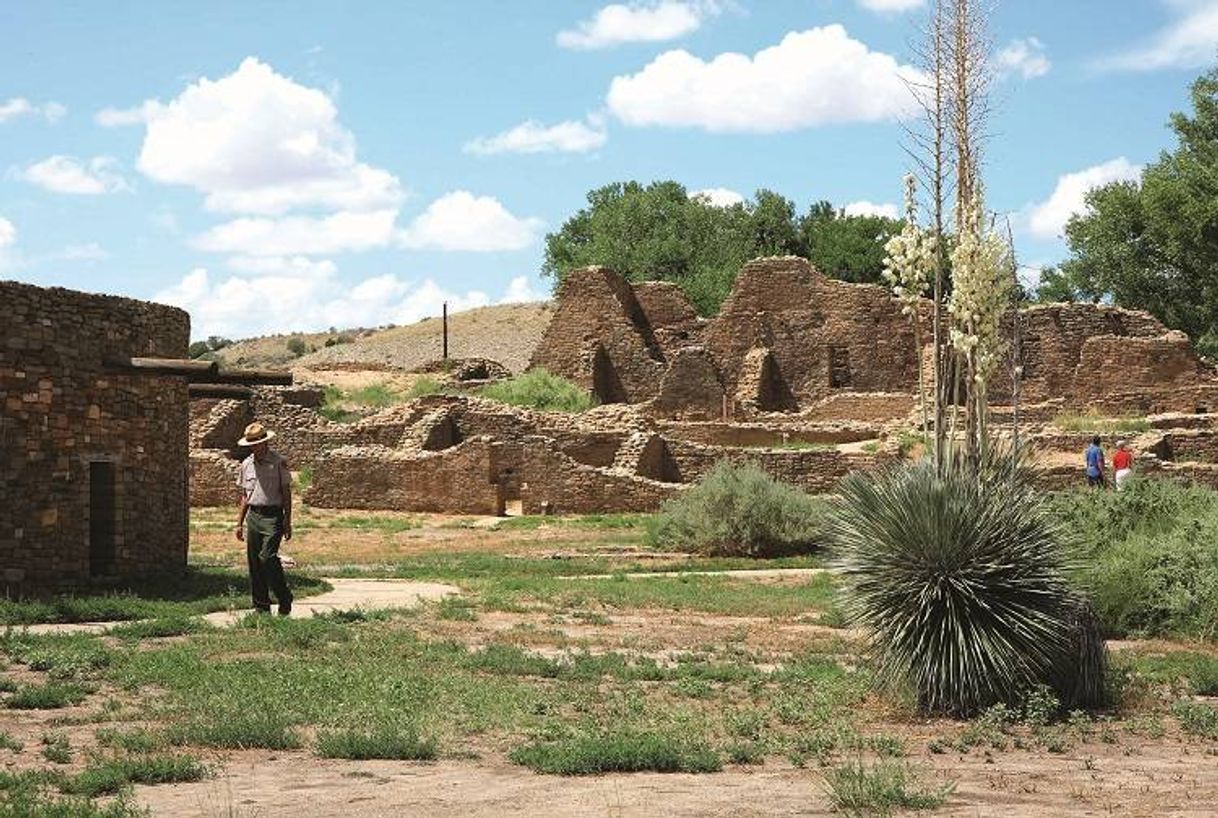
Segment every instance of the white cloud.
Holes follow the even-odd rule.
[[[546,300],[547,296],[534,290],[531,281],[525,276],[512,277],[504,294],[497,303],[503,304],[532,302]]]
[[[897,204],[887,203],[878,204],[863,200],[846,204],[843,209],[847,216],[879,216],[891,219],[901,218]]]
[[[130,190],[129,184],[114,170],[118,163],[111,157],[97,156],[86,163],[69,156],[55,155],[31,165],[19,173],[21,179],[51,192],[78,195],[96,195]]]
[[[11,221],[0,216],[0,248],[5,248],[14,244],[16,240],[17,232],[16,228]]]
[[[741,204],[745,201],[745,197],[736,191],[724,188],[709,188],[689,192],[689,199],[701,199],[713,206],[726,208],[737,204]]]
[[[258,217],[239,218],[213,227],[192,241],[196,248],[211,252],[240,254],[254,256],[328,255],[341,252],[366,250],[386,246],[392,241],[397,210],[389,209],[367,212],[338,212],[325,217],[291,216],[278,218]]]
[[[564,121],[550,127],[532,119],[491,137],[478,137],[466,143],[463,150],[468,153],[483,155],[506,153],[525,153],[560,152],[581,153],[599,149],[607,142],[603,119],[591,117],[588,122],[576,121]]]
[[[912,110],[913,97],[905,81],[921,79],[918,70],[851,38],[844,27],[836,24],[787,34],[779,44],[762,50],[753,56],[726,52],[707,62],[681,49],[663,53],[636,74],[614,77],[608,93],[608,108],[626,124],[640,126],[700,127],[713,132],[773,133],[836,123],[893,120]]]
[[[1133,164],[1123,156],[1111,161],[1073,173],[1066,174],[1060,177],[1052,194],[1046,201],[1030,205],[1024,211],[1023,215],[1030,233],[1036,238],[1051,239],[1061,236],[1071,215],[1084,213],[1086,209],[1085,196],[1089,190],[1117,181],[1137,181],[1141,177],[1142,166]]]
[[[215,335],[234,337],[321,329],[330,326],[347,327],[410,323],[439,313],[446,300],[451,310],[456,311],[492,304],[491,296],[480,290],[457,292],[444,289],[430,278],[417,283],[388,273],[352,283],[342,282],[333,269],[295,274],[290,269],[271,274],[213,276],[203,267],[190,271],[182,280],[154,295],[154,300],[179,306],[191,312],[193,337],[200,338]],[[521,285],[514,279],[504,297],[521,292]]]
[[[907,12],[920,8],[925,5],[925,0],[856,0],[860,6],[870,11],[887,14]]]
[[[83,244],[73,244],[65,247],[52,257],[58,260],[69,261],[97,261],[109,259],[111,254],[95,241]]]
[[[110,125],[143,121],[147,129],[138,162],[139,169],[157,182],[190,185],[205,194],[205,207],[214,211],[270,215],[282,214],[294,208],[316,206],[352,211],[377,211],[399,205],[403,195],[398,179],[387,171],[356,161],[355,138],[338,120],[336,105],[325,92],[298,84],[252,56],[244,60],[234,73],[215,81],[202,77],[167,104],[150,101],[131,111],[108,109],[98,113],[98,121]]]
[[[1171,68],[1198,68],[1212,65],[1218,52],[1218,3],[1213,0],[1164,0],[1174,17],[1166,26],[1156,32],[1144,43],[1122,53],[1096,61],[1097,67],[1106,70],[1135,71],[1149,71]]]
[[[98,125],[106,128],[142,124],[147,123],[160,108],[160,104],[150,100],[138,106],[122,109],[108,107],[96,112],[94,119]]]
[[[532,244],[543,225],[539,219],[514,217],[496,198],[488,196],[475,196],[467,191],[459,190],[447,194],[434,201],[399,234],[400,245],[408,248],[487,252],[523,249]]]
[[[1000,75],[1007,76],[1018,74],[1025,80],[1040,77],[1050,72],[1051,62],[1046,55],[1044,45],[1036,36],[1013,40],[995,55],[995,65]]]
[[[277,256],[259,257],[239,255],[229,258],[226,263],[229,268],[237,271],[258,274],[275,274],[297,276],[328,276],[337,272],[337,267],[333,261],[327,259],[315,260],[301,256]]]
[[[27,116],[41,116],[48,122],[53,124],[60,120],[67,112],[67,108],[56,102],[47,102],[41,105],[37,105],[22,97],[15,97],[0,103],[0,123]]]
[[[675,39],[691,33],[699,28],[704,20],[718,13],[722,4],[713,0],[653,0],[649,2],[614,3],[599,9],[591,19],[580,22],[575,29],[561,31],[556,38],[557,44],[563,48],[583,50],[603,49],[633,42],[657,42]]]

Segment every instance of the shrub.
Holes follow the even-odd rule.
[[[961,457],[950,458],[941,477],[928,459],[875,475],[854,474],[845,479],[827,525],[841,579],[845,615],[871,632],[881,682],[911,689],[924,710],[967,716],[999,702],[1012,704],[1037,683],[1057,683],[1063,703],[1072,707],[1098,704],[1102,699],[1105,655],[1097,634],[1077,632],[1090,622],[1084,605],[1068,582],[1057,528],[1033,485],[1035,476],[1024,458],[994,453],[975,469]],[[1074,681],[1084,667],[1085,688],[1076,691]]]
[[[753,463],[737,464],[721,461],[702,480],[679,496],[665,503],[659,515],[650,522],[648,537],[653,544],[709,556],[736,556],[767,557],[811,551],[818,541],[825,504],[793,487],[775,480]]]
[[[539,742],[514,749],[509,757],[513,762],[542,773],[566,775],[585,775],[612,772],[682,772],[695,773],[716,772],[722,768],[722,759],[708,746],[698,740],[677,738],[650,732],[619,731],[585,734],[553,742]]]
[[[860,761],[848,763],[828,771],[825,776],[826,787],[834,808],[848,815],[889,816],[897,808],[919,810],[935,809],[945,804],[954,787],[950,782],[937,789],[914,788],[914,777],[908,767],[897,762],[883,761],[869,767]]]
[[[433,378],[427,377],[419,377],[404,394],[404,398],[408,400],[435,394],[441,394],[446,391],[444,385],[439,381]]]
[[[19,687],[5,702],[10,709],[56,709],[78,704],[86,698],[87,692],[81,685],[67,683],[48,682],[40,685],[29,684]]]
[[[188,755],[162,754],[142,754],[94,760],[80,773],[68,781],[64,788],[66,792],[89,797],[116,794],[130,784],[157,784],[199,781],[207,775],[207,769],[198,759]]]
[[[1133,480],[1120,492],[1075,491],[1061,494],[1052,500],[1055,512],[1072,537],[1075,577],[1090,591],[1102,629],[1110,636],[1185,636],[1208,639],[1218,635],[1218,493],[1208,489],[1178,484],[1168,480]]]
[[[286,343],[287,350],[296,357],[300,357],[306,353],[308,349],[305,340],[298,336],[292,336]]]
[[[416,728],[407,727],[382,726],[373,731],[359,730],[348,730],[319,733],[316,748],[317,755],[324,758],[340,758],[357,760],[380,759],[405,760],[430,760],[436,758],[437,744],[434,738],[421,739]]]
[[[549,372],[541,367],[512,378],[483,386],[477,393],[484,397],[510,404],[524,406],[546,411],[583,412],[597,404],[590,394],[572,382]]]

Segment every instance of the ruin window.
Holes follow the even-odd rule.
[[[107,461],[94,461],[89,463],[89,551],[90,575],[103,576],[113,573],[115,558],[116,503],[115,463]]]
[[[846,346],[832,345],[829,350],[830,378],[830,388],[844,388],[852,385],[852,376],[849,358],[849,350]]]

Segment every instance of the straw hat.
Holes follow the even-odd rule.
[[[237,446],[250,447],[267,442],[275,437],[275,433],[264,427],[261,423],[253,422],[246,427],[244,431],[244,435],[238,442]]]

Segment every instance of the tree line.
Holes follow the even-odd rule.
[[[741,265],[756,257],[776,255],[797,255],[809,259],[823,274],[850,282],[881,283],[886,241],[901,231],[903,221],[876,215],[847,215],[827,201],[814,202],[800,215],[794,202],[768,189],[758,190],[753,198],[728,206],[716,206],[706,196],[694,195],[676,181],[659,181],[648,184],[630,181],[609,184],[588,193],[588,205],[563,223],[559,230],[547,235],[542,273],[559,284],[571,269],[594,264],[608,265],[631,281],[662,280],[679,284],[701,315],[714,315],[731,289]]]

